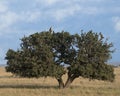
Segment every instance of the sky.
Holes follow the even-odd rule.
[[[78,33],[82,30],[85,32],[89,32],[87,31],[92,30],[95,32],[101,32],[104,36],[105,38],[109,38],[109,42],[112,42],[114,46],[115,51],[112,55],[112,59],[108,62],[120,62],[120,40],[119,42],[120,36],[120,0],[0,0],[0,64],[6,64],[5,56],[8,49],[12,49],[16,50],[21,47],[20,46],[20,39],[25,36],[28,36],[36,32],[47,31],[52,26],[53,30],[57,32],[59,32],[63,30],[66,31],[70,32],[71,34]]]

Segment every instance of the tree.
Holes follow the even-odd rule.
[[[65,31],[55,33],[53,30],[51,33],[51,27],[49,31],[44,31],[39,33],[35,33],[27,37],[23,37],[21,40],[20,48],[16,51],[9,49],[6,55],[7,63],[6,70],[7,72],[11,72],[16,75],[23,77],[27,77],[31,78],[35,77],[37,78],[42,77],[46,77],[48,76],[56,78],[59,84],[59,88],[64,88],[69,87],[69,86],[74,80],[75,79],[81,76],[85,78],[103,80],[111,81],[111,83],[114,79],[114,73],[113,67],[107,64],[107,62],[111,57],[111,53],[114,52],[110,49],[113,47],[112,43],[108,43],[108,42],[107,38],[106,41],[101,33],[95,33],[91,31],[84,33],[71,35],[69,32],[63,32]],[[65,83],[65,85],[61,77],[65,74],[69,75]],[[67,68],[67,70],[64,69]]]

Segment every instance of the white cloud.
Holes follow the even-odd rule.
[[[68,17],[82,14],[91,15],[99,14],[97,13],[101,10],[94,6],[88,6],[90,5],[85,6],[83,5],[86,5],[86,1],[88,5],[88,2],[101,2],[99,1],[101,0],[94,1],[96,0],[87,0],[89,1],[83,0],[73,0],[69,1],[61,0],[35,0],[36,6],[27,6],[27,8],[25,10],[19,9],[19,13],[17,10],[11,10],[11,5],[9,3],[11,2],[2,2],[2,4],[0,0],[0,34],[3,34],[3,30],[5,34],[6,33],[10,32],[9,30],[14,30],[15,27],[20,27],[14,24],[19,24],[19,22],[26,23],[30,23],[39,22],[39,20],[52,20],[59,22],[66,19]],[[31,2],[29,2],[30,4],[28,5],[31,5]],[[12,2],[14,2],[13,0]],[[12,32],[14,31],[10,31]]]
[[[102,2],[106,0],[70,0],[76,2],[84,3],[88,2],[86,3],[93,2]]]
[[[59,9],[55,8],[57,9],[51,11],[50,9],[48,12],[51,16],[52,17],[56,20],[59,21],[63,20],[68,17],[71,16],[80,15],[81,14],[90,15],[94,15],[99,14],[103,11],[102,10],[95,7],[84,7],[77,4],[73,6],[71,5],[72,6],[67,6],[64,8],[57,8]]]
[[[100,14],[101,13],[101,9],[99,7],[99,9],[96,7],[82,7],[82,8],[81,12],[88,15],[93,15]]]
[[[42,5],[43,3],[45,6],[49,6],[53,5],[61,0],[35,0],[37,4],[38,3]]]
[[[7,3],[2,1],[0,1],[0,13],[6,12],[8,10]]]
[[[41,13],[39,12],[35,12],[31,14],[31,12],[28,19],[29,22],[33,22],[37,20],[41,15]]]
[[[67,0],[69,1],[61,0],[42,0],[44,1],[40,0],[36,0],[36,4],[37,6],[41,6],[43,7],[41,8],[45,10],[40,10],[41,12],[44,16],[45,17],[47,17],[47,19],[51,17],[55,19],[54,20],[60,21],[65,19],[66,18],[70,16],[76,15],[76,13],[80,14],[91,15],[95,15],[100,13],[104,10],[101,10],[100,6],[99,9],[96,5],[92,5],[91,7],[91,3],[95,4],[98,3],[103,2],[103,0],[69,0],[71,1]]]
[[[2,23],[5,22],[3,25],[5,25],[9,26],[10,25],[16,21],[18,17],[16,13],[12,12],[8,12],[4,14],[3,14],[0,16]]]
[[[11,29],[11,25],[12,25],[17,21],[18,17],[18,15],[14,12],[10,11],[9,2],[6,1],[8,0],[4,1],[6,0],[0,0],[0,35],[2,35],[9,32],[10,27]]]
[[[29,22],[35,22],[39,17],[40,19],[41,13],[42,12],[36,11],[28,11],[26,12],[22,12],[19,17],[22,21]]]
[[[26,23],[24,22],[30,23],[34,23],[32,22],[38,21],[36,20],[40,17],[41,13],[39,11],[35,11],[34,13],[34,11],[20,12],[19,13],[10,11],[11,10],[9,10],[5,12],[0,14],[0,35],[7,33],[14,32],[9,30],[11,30],[12,29],[13,31],[16,26],[15,24],[20,23],[18,22],[23,22]]]
[[[10,1],[6,3],[6,2],[1,3],[1,0],[0,3],[0,34],[2,34],[1,31],[2,33],[5,28],[7,31],[11,29],[15,26],[15,27],[19,27],[18,26],[14,24],[19,24],[19,22],[26,23],[30,23],[39,22],[39,20],[53,20],[59,22],[64,20],[68,17],[74,16],[82,14],[89,15],[95,15],[101,12],[100,8],[99,8],[95,5],[96,6],[91,6],[91,1],[93,4],[97,2],[101,2],[104,0],[72,0],[68,1],[62,0],[34,0],[28,3],[27,8],[25,5],[24,7],[19,9],[19,12],[13,7],[14,9],[15,10],[11,10],[11,6],[13,6],[15,6],[10,4],[9,5]],[[15,0],[11,1],[14,2],[14,1]],[[24,0],[21,1],[24,2]],[[32,3],[34,2],[35,4]],[[16,2],[15,4],[17,4]]]
[[[71,6],[61,9],[57,9],[51,12],[51,15],[58,21],[59,21],[69,16],[71,16],[75,14],[77,12],[81,10],[80,6],[76,5],[75,6]]]
[[[5,13],[0,15],[0,34],[4,34],[5,31],[6,33],[6,29],[7,31],[11,26],[12,25],[17,21],[18,17],[16,13],[12,12],[7,12]],[[10,31],[8,31],[8,32],[9,32]]]
[[[120,32],[120,17],[114,17],[113,20],[115,24],[115,26],[114,27],[117,32]]]

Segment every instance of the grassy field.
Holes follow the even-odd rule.
[[[90,81],[87,79],[79,78],[75,80],[72,84],[70,88],[64,89],[58,89],[57,85],[58,85],[57,81],[53,78],[41,78],[37,79],[33,78],[34,79],[22,78],[17,78],[12,76],[12,74],[8,73],[6,73],[4,67],[0,68],[0,96],[120,96],[120,68],[115,68],[115,72],[116,76],[115,81],[113,83],[101,81],[96,80],[92,81]],[[65,76],[62,78],[66,79]]]

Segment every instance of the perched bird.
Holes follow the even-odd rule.
[[[49,30],[50,33],[54,33],[53,29],[52,28],[51,26]]]

